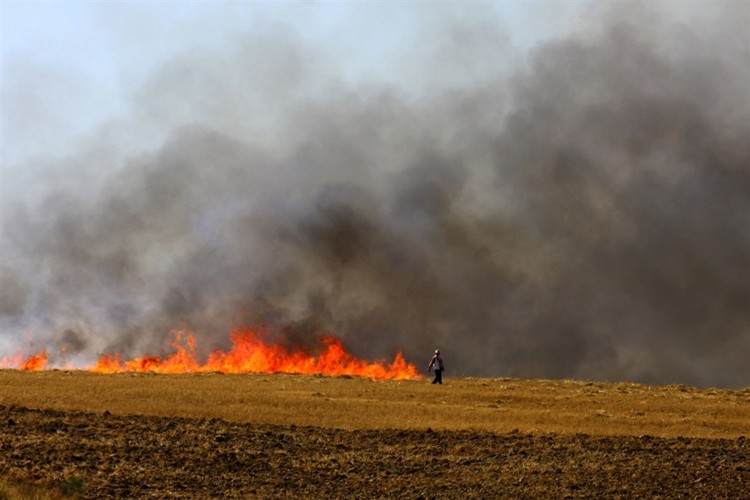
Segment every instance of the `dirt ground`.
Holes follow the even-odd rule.
[[[323,428],[236,423],[217,419],[120,416],[102,413],[28,409],[20,406],[4,405],[0,407],[0,477],[25,483],[34,483],[80,498],[241,498],[264,497],[329,498],[539,498],[605,498],[750,498],[750,441],[743,436],[736,439],[660,438],[648,436],[602,436],[454,431],[380,430],[340,430]]]

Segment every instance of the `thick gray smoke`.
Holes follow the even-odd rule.
[[[268,325],[288,341],[306,343],[324,331],[338,334],[357,356],[391,359],[398,349],[420,366],[437,346],[443,350],[449,374],[620,380],[726,386],[750,385],[750,47],[747,4],[739,2],[712,7],[703,22],[692,25],[669,23],[640,3],[598,14],[575,34],[537,46],[511,74],[500,64],[507,49],[499,32],[480,22],[455,25],[444,19],[426,43],[436,42],[464,78],[417,92],[385,84],[356,85],[324,78],[325,61],[291,33],[247,37],[225,51],[190,52],[165,64],[135,95],[132,114],[146,128],[158,122],[175,124],[168,140],[155,150],[134,149],[121,164],[109,165],[96,147],[104,132],[78,155],[53,166],[63,174],[31,200],[6,205],[3,215],[2,342],[7,355],[33,337],[36,345],[83,356],[116,350],[128,355],[156,353],[169,343],[171,329],[190,326],[203,349],[226,348],[231,325]]]

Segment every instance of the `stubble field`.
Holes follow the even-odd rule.
[[[433,386],[427,381],[375,381],[363,378],[281,375],[173,375],[129,374],[101,375],[72,371],[27,372],[3,369],[0,374],[0,498],[52,498],[64,496],[87,498],[504,498],[570,497],[627,498],[750,498],[750,389],[731,390],[572,381],[448,378],[444,386]]]

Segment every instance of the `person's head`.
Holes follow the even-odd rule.
[[[436,349],[435,351],[435,355],[439,355],[440,353],[440,351]]]

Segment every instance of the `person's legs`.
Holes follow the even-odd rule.
[[[442,370],[436,370],[436,376],[437,382],[438,384],[442,384]]]
[[[432,382],[432,384],[436,384],[440,382],[441,384],[441,374],[440,370],[435,370],[435,376]]]

